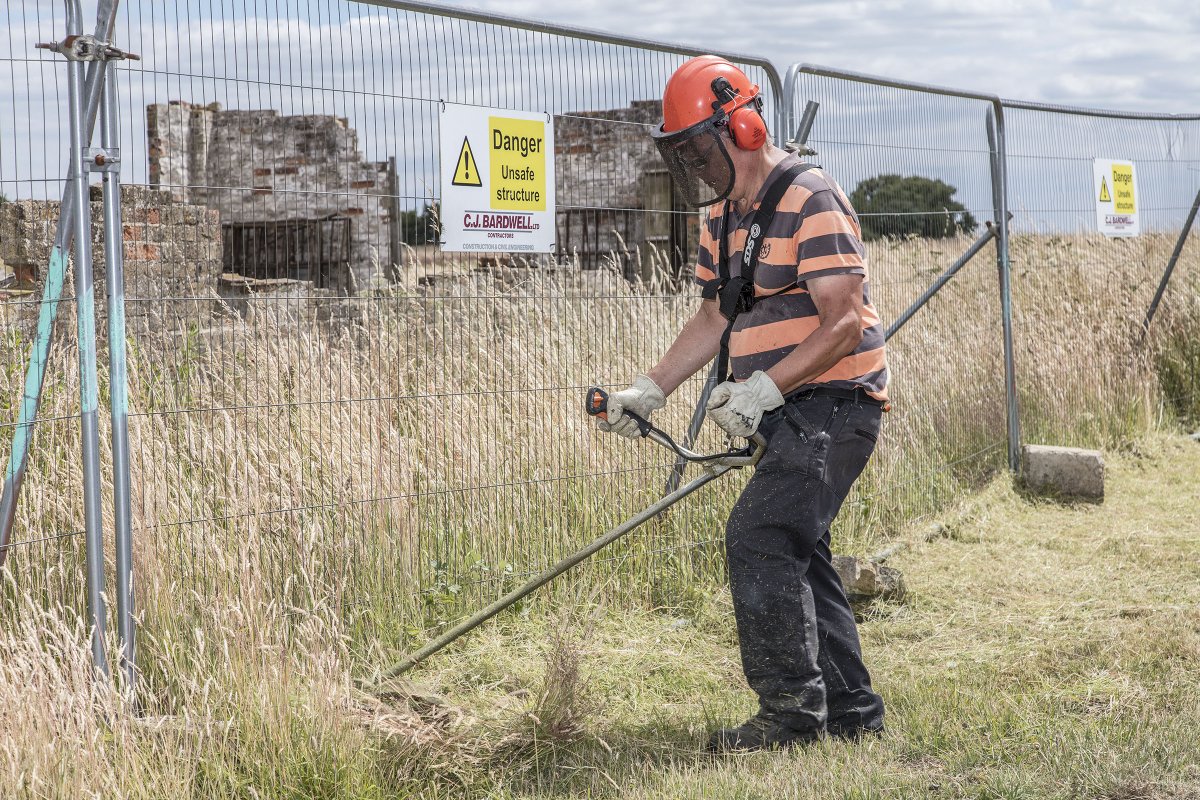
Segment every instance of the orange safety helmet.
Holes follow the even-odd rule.
[[[746,75],[729,61],[716,56],[708,55],[690,59],[675,71],[665,87],[663,99],[663,123],[651,133],[678,186],[690,203],[699,206],[709,205],[727,197],[733,186],[734,174],[733,163],[721,140],[720,131],[724,128],[740,150],[758,150],[766,142],[767,130],[761,113],[762,103],[759,87],[751,83]]]
[[[753,150],[761,148],[766,139],[766,126],[761,114],[761,99],[759,86],[753,84],[741,70],[728,61],[717,56],[707,55],[691,59],[678,68],[669,80],[664,91],[662,132],[677,132],[717,115],[724,115],[733,141],[740,149]]]

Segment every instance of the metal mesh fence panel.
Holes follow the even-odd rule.
[[[150,640],[163,613],[213,613],[234,603],[335,606],[355,641],[398,647],[406,634],[446,622],[561,557],[661,495],[673,461],[655,447],[599,435],[581,411],[588,385],[621,386],[660,355],[697,302],[686,278],[698,237],[698,216],[675,200],[647,134],[665,80],[690,53],[378,4],[240,2],[124,3],[117,25],[119,43],[143,58],[119,66],[130,386],[130,439],[136,572]],[[557,132],[558,253],[535,259],[441,253],[439,123],[446,103],[547,113]],[[591,567],[612,586],[631,575],[652,595],[715,570],[727,485],[666,516]],[[45,82],[44,95],[22,95],[27,119],[4,140],[24,148],[3,178],[27,197],[54,198],[65,145],[58,125],[34,130],[57,84],[50,61],[6,60]],[[48,401],[34,443],[59,472],[35,476],[20,504],[32,515],[65,500],[76,460],[68,391],[60,415]],[[685,385],[661,424],[682,432],[701,384]],[[757,64],[743,64],[775,115],[778,78]],[[12,52],[27,52],[27,41],[58,38],[62,25],[46,21],[38,31],[16,30]],[[11,300],[3,307],[17,330],[28,323],[25,306]],[[61,520],[43,536],[79,527],[73,505]],[[13,340],[5,363],[21,364],[20,342]]]
[[[150,639],[167,615],[218,614],[237,606],[332,607],[356,646],[399,649],[511,588],[661,496],[674,462],[659,448],[597,434],[581,409],[589,385],[620,386],[659,357],[698,302],[688,283],[700,217],[680,204],[647,136],[664,83],[690,51],[403,3],[231,0],[166,4],[140,0],[122,5],[117,42],[144,58],[117,68],[122,130],[134,538],[140,602]],[[765,92],[767,120],[796,119],[807,101],[820,103],[807,143],[857,207],[868,247],[871,297],[888,327],[973,246],[978,253],[888,341],[894,403],[877,453],[840,516],[839,547],[863,552],[1005,465],[1005,374],[994,238],[986,238],[997,217],[991,102],[815,68],[793,68],[786,93],[765,61],[739,62]],[[1139,325],[1200,182],[1197,121],[1081,115],[1010,103],[1007,122],[1021,398],[1028,441],[1108,443],[1168,402],[1196,411],[1196,246],[1191,242],[1147,344]],[[61,37],[64,24],[40,3],[16,3],[2,26],[7,115],[0,115],[0,307],[3,386],[0,455],[8,460],[61,191],[68,143],[61,61],[30,46]],[[556,129],[557,251],[548,257],[442,253],[440,119],[449,103],[547,114]],[[8,564],[24,585],[80,610],[84,603],[75,308],[67,282]],[[589,563],[590,585],[674,603],[695,578],[720,573],[722,521],[741,481],[725,478]],[[1112,240],[1092,232],[1091,162],[1104,155],[1136,161],[1144,236]],[[682,387],[657,422],[682,433],[701,385],[700,377]],[[719,450],[724,443],[705,429],[698,448]],[[105,473],[105,529],[112,529],[109,476]]]
[[[817,152],[813,157],[843,187],[857,211],[867,247],[870,294],[885,327],[890,325],[985,232],[995,217],[988,127],[989,102],[882,85],[865,76],[821,74],[822,68],[797,66],[788,72],[792,108],[797,112],[811,101],[820,105],[806,143]],[[842,536],[871,543],[893,532],[897,525],[936,510],[965,488],[1005,464],[1005,409],[1004,370],[994,242],[977,255],[887,342],[893,411],[885,417],[880,444],[841,516]]]
[[[1200,119],[1124,115],[1114,112],[1069,113],[1068,109],[1007,102],[1010,205],[1014,215],[1011,249],[1014,274],[1014,302],[1021,363],[1018,371],[1026,439],[1032,443],[1109,445],[1123,438],[1133,422],[1143,426],[1157,417],[1163,397],[1177,410],[1194,415],[1198,361],[1190,326],[1197,318],[1198,253],[1195,229],[1186,242],[1163,310],[1147,338],[1143,339],[1143,320],[1200,186]],[[1136,202],[1142,232],[1138,237],[1108,237],[1098,231],[1094,159],[1130,160],[1136,166]]]

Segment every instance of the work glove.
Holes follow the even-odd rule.
[[[638,374],[630,388],[608,395],[606,419],[598,419],[598,426],[601,431],[612,432],[630,438],[637,438],[641,436],[637,423],[623,412],[628,410],[647,420],[653,411],[663,408],[666,404],[666,398],[661,389],[646,375]]]
[[[724,382],[713,389],[707,404],[708,413],[715,423],[732,436],[749,437],[757,431],[764,413],[782,406],[785,400],[773,380],[764,371],[755,371],[746,382],[739,383],[730,381]]]

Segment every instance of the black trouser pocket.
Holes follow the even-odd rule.
[[[836,458],[831,459],[825,476],[831,489],[840,497],[844,497],[865,466],[876,446],[879,438],[881,411],[878,407],[866,404],[854,404],[849,407],[845,424],[833,445],[838,454]]]
[[[785,419],[802,442],[807,442],[816,437],[817,433],[812,425],[796,407],[794,403],[786,403],[783,407],[783,412]]]
[[[820,407],[813,400],[800,401],[807,404],[803,409],[797,401],[786,402],[782,408],[786,420],[804,442],[818,438],[823,433],[827,433],[843,401],[835,398],[831,404],[830,410],[823,424],[817,427],[815,421],[806,416],[805,410],[817,411]]]
[[[786,425],[777,425],[770,439],[768,451],[758,469],[783,469],[802,472],[820,480],[825,480],[827,460],[831,441],[844,422],[842,400],[835,398],[820,398],[810,400],[787,402],[781,409]]]

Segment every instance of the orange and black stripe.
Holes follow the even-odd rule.
[[[730,368],[735,380],[745,380],[756,370],[766,370],[778,363],[816,330],[820,323],[817,309],[806,287],[806,280],[829,275],[854,274],[863,275],[863,338],[858,347],[810,385],[824,385],[842,388],[860,387],[877,399],[886,400],[888,379],[883,326],[871,302],[865,255],[858,218],[838,184],[818,168],[799,173],[783,196],[763,236],[759,261],[755,273],[756,296],[771,295],[737,318],[730,340]],[[730,275],[738,275],[749,226],[763,194],[775,177],[800,160],[793,154],[776,166],[751,210],[739,218],[730,202],[714,205],[702,230],[694,280],[708,291],[715,289],[718,278],[719,239],[728,213]],[[792,289],[777,293],[795,283]]]

